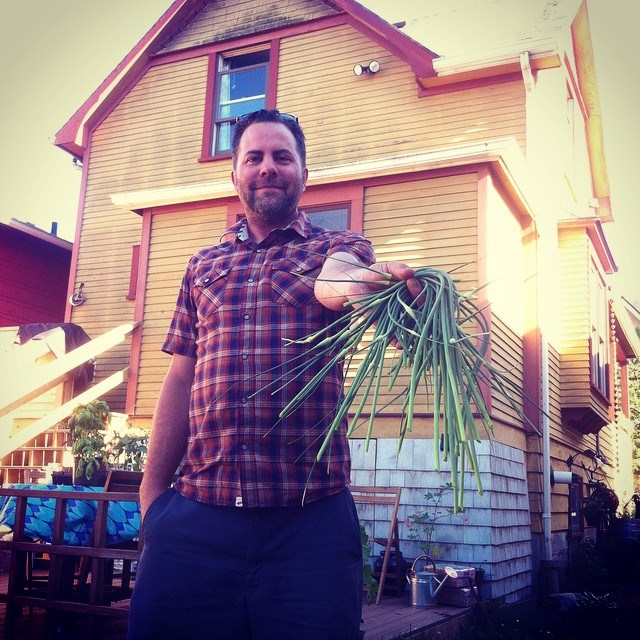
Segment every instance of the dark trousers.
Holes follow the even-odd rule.
[[[146,514],[143,529],[145,543],[135,583],[129,623],[129,640],[187,639],[230,640],[355,640],[359,637],[363,586],[360,530],[354,503],[348,490],[301,507],[244,509],[211,506],[188,500],[171,489],[157,499]]]

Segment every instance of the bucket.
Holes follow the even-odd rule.
[[[435,563],[431,557],[426,555],[422,555],[415,559],[410,569],[407,573],[407,579],[411,588],[411,606],[416,607],[431,607],[437,605],[437,598],[439,590],[445,583],[448,577],[457,577],[457,572],[451,567],[445,567],[445,577],[439,582],[435,573],[436,569]],[[433,566],[433,571],[415,571],[416,564],[422,559],[427,559]]]

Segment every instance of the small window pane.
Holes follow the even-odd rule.
[[[256,51],[256,52],[233,56],[229,55],[222,58],[221,62],[220,71],[226,71],[266,63],[269,61],[269,51],[267,50]]]
[[[265,104],[264,96],[259,98],[252,98],[245,100],[232,103],[221,104],[220,107],[219,119],[232,118],[235,120],[236,117],[264,108]]]
[[[218,130],[216,140],[216,153],[225,150],[229,150],[231,146],[232,124],[229,122],[225,122],[218,125]]]
[[[348,207],[334,207],[330,208],[316,208],[306,211],[312,223],[325,229],[330,230],[343,230],[348,229],[349,219],[349,211]]]

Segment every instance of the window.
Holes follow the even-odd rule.
[[[325,229],[335,231],[349,229],[349,205],[332,205],[325,207],[302,207],[312,223]]]
[[[236,117],[265,107],[267,103],[267,85],[270,50],[248,51],[218,55],[216,71],[212,129],[212,156],[230,152],[232,128]]]
[[[130,267],[129,288],[125,299],[130,300],[136,300],[137,288],[140,264],[140,244],[133,244],[131,252],[131,262]]]
[[[602,276],[594,263],[592,261],[590,277],[590,322],[591,326],[590,333],[591,383],[605,398],[609,398],[609,362],[608,319],[608,305],[606,285]]]

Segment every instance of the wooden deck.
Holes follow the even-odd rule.
[[[422,631],[439,631],[439,640],[451,640],[454,636],[455,630],[471,610],[459,607],[441,606],[425,608],[411,607],[408,588],[406,593],[400,598],[386,595],[382,598],[380,604],[365,605],[363,609],[365,640],[389,640]],[[38,640],[47,638],[48,624],[43,610],[35,609],[31,614],[26,607],[17,625],[15,640]],[[79,614],[59,612],[62,616],[58,624],[65,630],[62,636],[67,640],[84,640],[89,637],[94,637],[95,630],[90,631],[86,618]],[[126,620],[118,619],[102,619],[100,629],[102,640],[126,640]],[[0,640],[4,639],[5,602],[0,602]],[[0,570],[0,593],[6,593],[8,577],[8,572]]]
[[[365,605],[362,612],[364,621],[365,640],[386,640],[427,630],[440,632],[438,637],[442,640],[452,639],[458,627],[470,610],[459,607],[440,606],[425,608],[412,607],[408,590],[401,598],[385,595],[378,604]],[[47,638],[48,629],[44,609],[34,609],[32,613],[25,607],[24,612],[17,625],[15,640],[36,640]],[[90,631],[87,619],[82,615],[70,613],[61,614],[59,625],[64,628],[64,640],[85,640],[94,634],[87,635]],[[127,632],[127,621],[120,619],[102,619],[99,628],[102,640],[125,640]],[[8,571],[0,571],[0,593],[7,593]],[[0,601],[0,640],[4,640],[4,625],[5,603]]]

